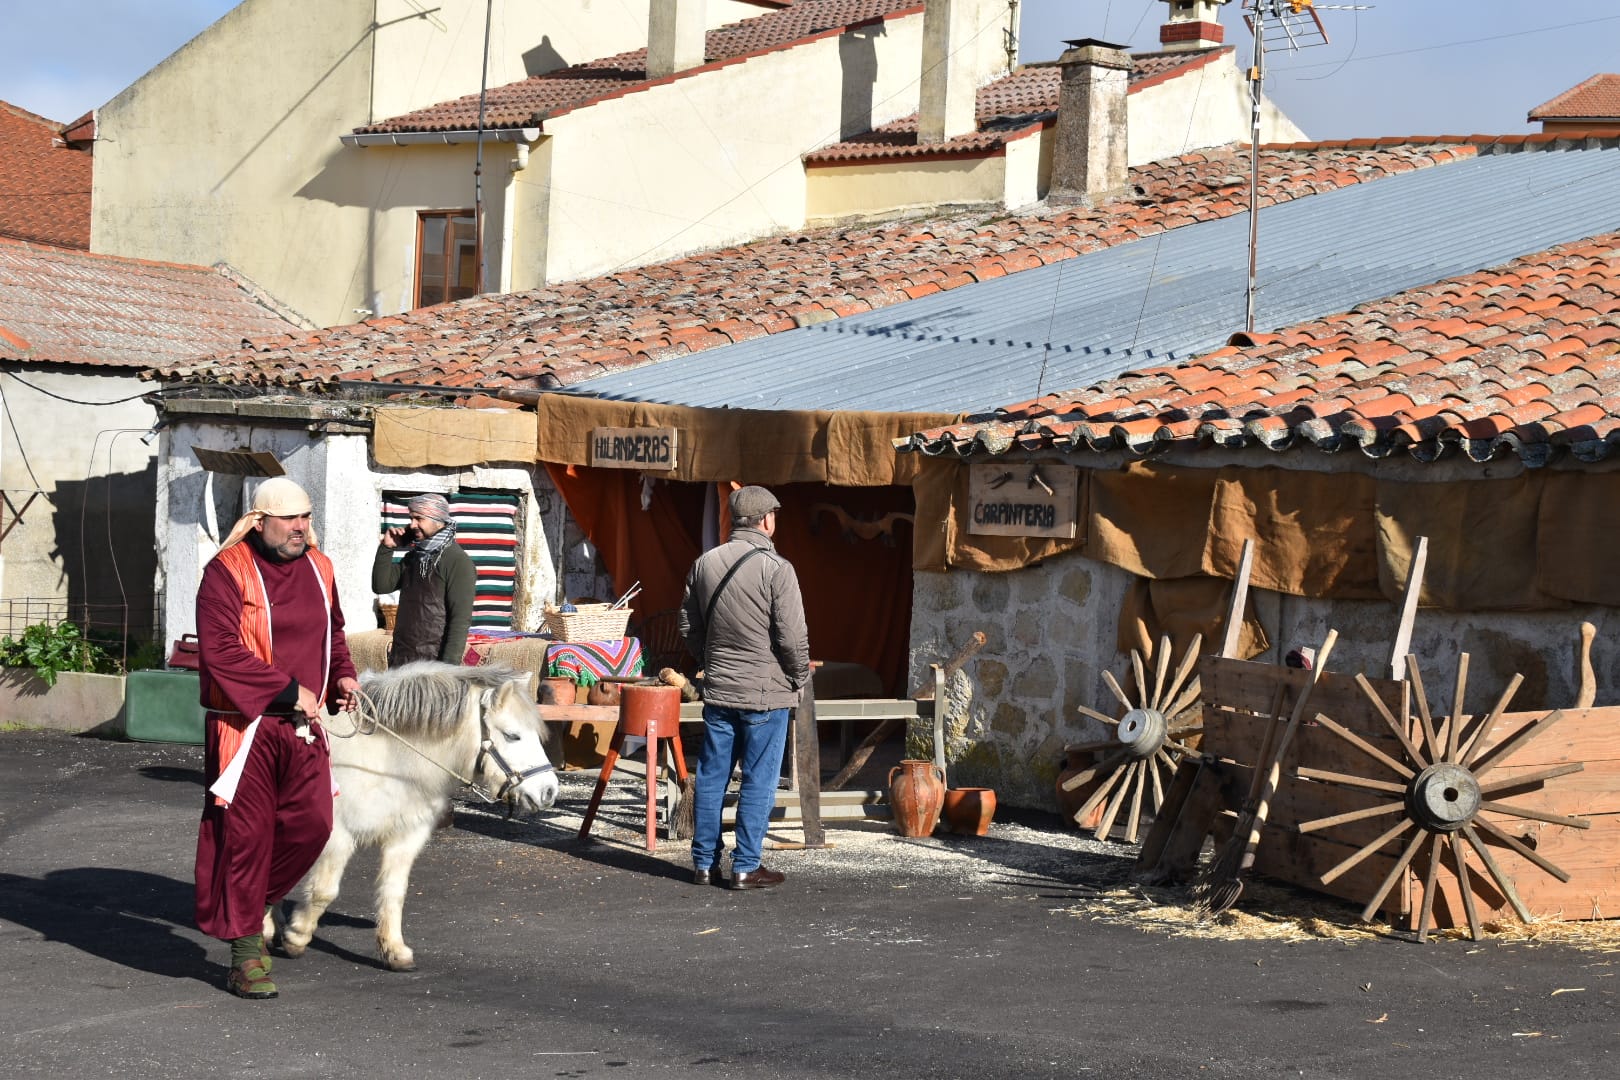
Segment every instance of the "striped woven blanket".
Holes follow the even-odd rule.
[[[643,663],[641,643],[637,638],[628,637],[618,640],[588,642],[552,643],[547,653],[546,670],[547,677],[564,677],[573,679],[577,683],[589,686],[608,676],[639,676],[642,672]]]

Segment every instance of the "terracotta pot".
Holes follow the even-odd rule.
[[[996,809],[996,794],[993,789],[978,787],[946,789],[943,795],[943,816],[949,830],[957,834],[982,836],[987,834]]]
[[[930,761],[906,759],[889,773],[890,793],[889,801],[895,827],[901,836],[916,837],[930,836],[937,825],[942,807],[945,789],[943,772]]]
[[[1084,820],[1075,820],[1075,814],[1106,778],[1106,774],[1100,774],[1071,791],[1064,791],[1064,784],[1072,777],[1091,768],[1095,763],[1095,756],[1093,752],[1068,750],[1066,754],[1065,767],[1058,775],[1055,782],[1056,801],[1062,818],[1066,823],[1083,830],[1093,829],[1099,824],[1105,808],[1105,800],[1094,807]]]
[[[618,706],[621,698],[621,684],[598,681],[591,685],[587,694],[587,704],[598,706]]]
[[[539,700],[542,705],[559,705],[570,706],[576,703],[577,686],[572,679],[564,677],[549,677],[540,680]]]

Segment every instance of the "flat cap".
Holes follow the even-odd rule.
[[[733,522],[763,517],[766,514],[779,508],[780,504],[773,494],[762,486],[746,486],[731,493],[729,502]]]

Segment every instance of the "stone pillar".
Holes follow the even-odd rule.
[[[975,69],[970,42],[977,5],[973,0],[928,0],[924,17],[918,136],[919,143],[934,143],[977,131]],[[965,45],[964,55],[957,54]]]
[[[1055,130],[1049,201],[1095,204],[1124,193],[1128,177],[1128,121],[1127,98],[1129,75],[1134,65],[1125,47],[1091,39],[1067,41],[1070,47],[1058,61],[1062,69],[1060,100]]]
[[[706,58],[705,49],[706,38],[704,0],[650,0],[647,72],[649,78],[663,78],[703,64]]]

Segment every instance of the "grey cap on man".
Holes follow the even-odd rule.
[[[773,494],[762,486],[745,486],[731,493],[729,498],[731,517],[733,522],[762,518],[766,514],[778,509],[780,504]]]

